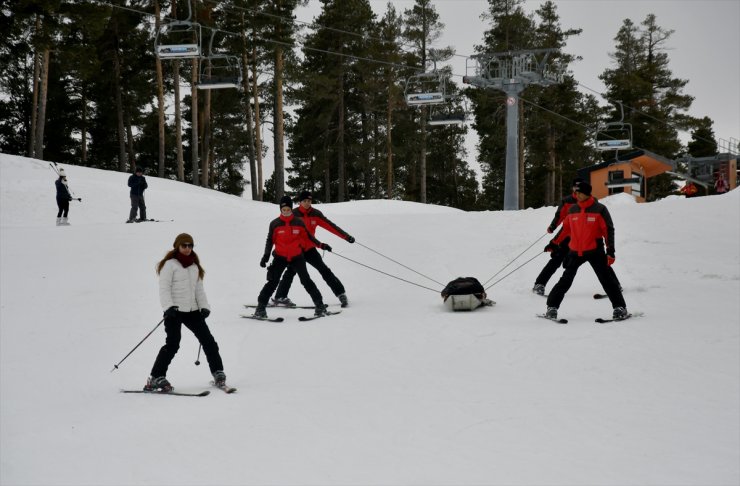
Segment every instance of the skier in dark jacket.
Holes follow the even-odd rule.
[[[324,250],[331,251],[331,247],[324,243],[319,242],[307,229],[302,219],[295,216],[292,210],[292,199],[288,196],[284,196],[280,202],[281,215],[270,223],[266,240],[264,254],[260,262],[261,267],[266,268],[272,248],[273,260],[267,271],[267,281],[258,297],[258,305],[253,316],[260,318],[267,318],[266,307],[272,294],[278,286],[283,271],[287,268],[298,274],[300,281],[311,297],[315,306],[315,315],[320,316],[326,313],[326,305],[324,305],[322,295],[310,277],[306,268],[306,260],[304,256],[304,250],[312,244]]]
[[[56,200],[58,208],[58,212],[56,222],[56,226],[65,225],[70,225],[68,220],[69,204],[73,198],[68,188],[66,175],[63,168],[59,168],[59,178],[55,181],[56,191]]]
[[[143,175],[143,170],[140,166],[135,168],[135,174],[131,175],[128,180],[128,185],[131,189],[130,193],[131,207],[129,218],[126,223],[132,223],[136,221],[137,209],[140,217],[139,221],[144,221],[147,219],[146,214],[146,207],[144,197],[144,192],[148,186],[145,178]]]
[[[591,196],[591,185],[585,182],[578,182],[575,188],[577,203],[572,206],[563,222],[563,228],[553,241],[557,244],[570,237],[568,254],[563,275],[551,291],[547,300],[546,317],[556,319],[559,306],[571,286],[579,267],[586,262],[590,264],[613,306],[613,317],[617,319],[626,318],[628,314],[625,301],[617,281],[608,270],[615,261],[615,247],[614,226],[608,209]]]
[[[354,243],[355,239],[331,221],[320,211],[312,206],[312,193],[303,190],[298,197],[299,204],[293,211],[293,215],[302,219],[310,235],[315,236],[316,231],[319,226],[350,243]],[[313,243],[309,242],[309,246],[305,249],[304,254],[306,262],[318,270],[324,280],[328,284],[334,295],[338,297],[342,307],[348,306],[348,301],[343,284],[327,266]],[[288,268],[282,278],[275,294],[274,303],[277,305],[292,306],[293,304],[288,297],[289,290],[296,272]]]
[[[569,248],[570,237],[565,237],[558,245],[551,241],[545,247],[544,251],[550,253],[550,259],[540,272],[535,281],[532,291],[539,295],[544,295],[546,284],[562,263],[565,266],[564,262],[570,251]],[[552,221],[547,229],[547,233],[553,233],[561,224],[565,219],[571,207],[578,202],[576,195],[576,189],[578,184],[585,181],[580,178],[574,178],[572,185],[572,193],[564,197],[557,209]],[[617,282],[621,290],[621,285],[613,269],[608,266],[608,271]]]

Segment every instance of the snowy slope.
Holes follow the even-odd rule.
[[[645,311],[646,318],[599,326],[592,319],[612,313],[608,302],[590,298],[599,287],[590,269],[584,266],[559,311],[571,321],[566,327],[533,317],[546,303],[529,291],[547,257],[542,254],[489,289],[496,307],[456,314],[445,310],[436,291],[457,275],[488,279],[534,242],[533,247],[493,281],[542,251],[553,209],[474,213],[399,201],[367,201],[317,206],[358,240],[353,246],[321,230],[316,236],[336,249],[324,258],[347,287],[351,305],[341,315],[302,324],[295,319],[304,311],[270,310],[287,318],[281,325],[241,319],[242,303],[254,303],[265,278],[259,265],[269,220],[277,216],[278,207],[148,176],[148,215],[173,222],[123,225],[129,210],[127,175],[67,165],[70,187],[83,202],[72,201],[69,227],[55,227],[54,176],[47,163],[0,154],[0,482],[4,485],[609,485],[735,485],[740,483],[740,192],[694,200],[672,199],[638,206],[626,196],[606,199],[617,228],[617,270],[630,309]],[[205,284],[213,312],[208,322],[221,348],[229,383],[240,390],[233,396],[214,391],[206,398],[124,395],[118,389],[142,387],[165,334],[161,327],[114,372],[109,372],[161,319],[154,266],[181,231],[192,233],[207,274]],[[194,366],[198,344],[187,330],[168,376],[177,389],[189,392],[208,388],[208,366]],[[323,280],[311,269],[327,303],[337,303]],[[290,296],[301,304],[310,301],[297,281]],[[421,285],[416,286],[368,269],[342,256]],[[373,249],[427,276],[428,280],[368,250]]]

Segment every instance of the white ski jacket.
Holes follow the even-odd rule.
[[[198,276],[198,266],[193,264],[186,268],[176,259],[172,258],[166,261],[160,273],[159,280],[159,290],[161,307],[165,310],[173,306],[177,306],[180,312],[189,312],[201,309],[210,309],[204,289],[203,282]]]

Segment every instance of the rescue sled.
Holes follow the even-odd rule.
[[[441,293],[445,306],[454,311],[471,311],[483,306],[492,306],[496,303],[488,298],[485,290],[479,281],[473,277],[460,277],[448,283]]]

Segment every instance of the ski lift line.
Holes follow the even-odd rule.
[[[435,283],[444,287],[444,284],[441,283],[425,275],[420,273],[401,263],[376,251],[361,243],[357,242],[358,245],[388,260],[401,266],[406,269],[411,271]]]
[[[416,286],[425,289],[432,291],[439,294],[442,290],[436,290],[416,283],[393,275],[357,261],[344,256],[338,253],[334,252],[329,252],[332,254],[340,257],[364,267],[374,271],[390,277]]]
[[[518,255],[503,267],[491,277],[483,284],[484,286],[493,279],[505,269],[519,258],[536,244],[544,237],[548,235],[548,233],[546,233],[541,236],[537,238],[537,239]],[[498,281],[491,285],[492,286],[499,282]]]
[[[624,104],[620,102],[615,102],[624,107],[625,107],[632,111],[632,112],[650,119],[663,124],[668,127],[669,127],[678,131],[687,131],[667,121],[656,118],[651,115],[647,114],[628,105],[624,105]],[[611,100],[604,94],[594,89],[589,87],[578,81],[574,79],[577,84],[585,89],[594,93],[598,95],[611,104],[616,104]],[[705,138],[699,137],[694,137],[697,139],[709,143],[716,143],[716,141],[709,140]]]
[[[525,98],[526,97],[519,96],[519,99],[535,107],[548,112],[567,121],[579,126],[583,128],[587,131],[593,130],[593,128],[580,122],[574,120],[554,111],[537,104]],[[632,147],[633,149],[642,150],[648,150],[641,147],[635,146],[633,143]]]
[[[323,29],[334,32],[347,34],[369,40],[375,40],[383,42],[393,42],[386,39],[382,38],[327,26],[313,22],[307,22],[292,18],[260,11],[256,9],[247,7],[234,6],[226,6],[223,10],[227,11],[230,9],[235,10],[246,11],[260,15],[299,24],[316,29]],[[418,47],[411,43],[399,43],[398,46],[405,47],[415,48]],[[218,0],[202,0],[206,3],[210,3],[215,5],[219,5]],[[471,57],[464,55],[454,54],[451,56],[466,58]],[[412,52],[402,50],[403,53],[411,54]]]
[[[323,53],[360,61],[364,61],[404,69],[415,69],[420,70],[420,67],[407,65],[347,54],[316,48],[306,46],[300,43],[289,43],[258,36],[253,36],[253,38],[266,42],[293,48],[300,47],[305,50]],[[127,7],[120,6],[98,0],[89,0],[96,1],[101,4],[107,6],[150,16],[154,16],[154,14],[144,11]],[[240,36],[241,34],[201,24],[201,28],[204,29],[222,32],[229,35]],[[463,78],[466,75],[450,73],[450,76]],[[165,16],[160,18],[166,20],[176,20]]]

